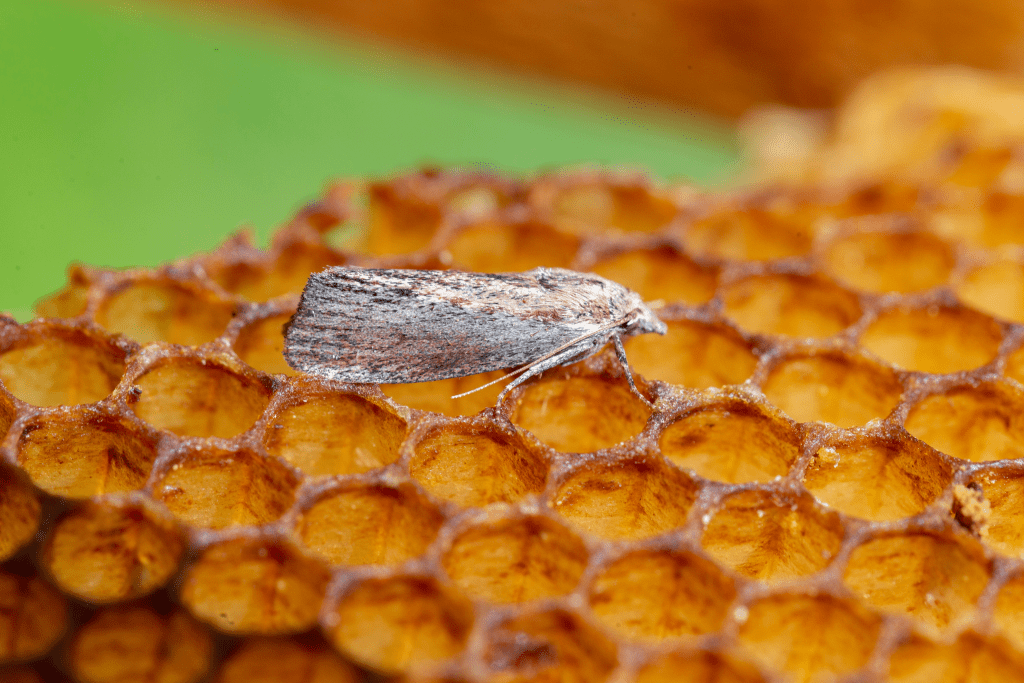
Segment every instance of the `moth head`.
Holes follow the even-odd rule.
[[[667,325],[657,317],[653,311],[636,295],[636,304],[628,316],[623,328],[623,332],[628,336],[635,336],[648,333],[654,333],[662,335],[667,334]]]

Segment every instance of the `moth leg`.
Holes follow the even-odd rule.
[[[613,335],[612,337],[618,358],[625,372],[631,391],[645,403],[649,407],[653,409],[653,404],[638,391],[631,373],[623,345],[621,340],[620,335]]]
[[[506,394],[529,379],[542,373],[547,370],[558,366],[580,354],[580,350],[575,347],[570,347],[559,353],[531,366],[522,374],[504,388],[497,398],[496,404],[500,405]]]

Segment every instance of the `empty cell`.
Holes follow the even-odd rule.
[[[705,526],[701,544],[711,556],[744,576],[768,582],[774,582],[812,574],[826,567],[839,550],[843,540],[843,526],[838,514],[817,510],[809,496],[785,497],[760,490],[746,490],[727,496],[712,514]]]
[[[971,222],[980,222],[980,228],[975,234],[975,241],[982,246],[993,247],[1024,244],[1024,197],[1018,194],[994,191],[985,194],[979,211],[973,205],[969,211]]]
[[[385,406],[374,403],[358,395],[338,393],[308,395],[305,391],[303,401],[280,408],[268,421],[265,442],[267,450],[270,454],[284,459],[310,476],[352,474],[361,473],[387,465],[398,459],[398,449],[405,437],[406,422]]]
[[[369,216],[365,238],[365,246],[368,253],[381,255],[406,254],[426,248],[441,224],[443,216],[438,205],[424,197],[386,184],[375,184],[369,187]]]
[[[472,391],[506,375],[505,371],[500,370],[461,377],[433,381],[399,384],[380,384],[382,392],[397,403],[414,409],[434,412],[449,416],[467,416],[477,414],[483,410],[494,406],[498,396],[507,382],[501,382],[459,398],[452,398],[465,392]]]
[[[770,415],[748,402],[736,399],[722,401],[690,410],[681,415],[665,429],[660,439],[660,448],[663,455],[678,466],[692,470],[704,478],[731,483],[762,482],[786,475],[800,453],[800,439],[794,428],[786,421]]]
[[[895,649],[889,657],[888,679],[894,683],[932,683],[938,682],[977,683],[1021,683],[1024,679],[1024,658],[1007,644],[997,639],[986,639],[979,634],[967,632],[951,643],[936,643],[920,635],[915,635]]]
[[[625,341],[627,356],[633,371],[650,380],[657,380],[698,389],[740,384],[750,377],[759,361],[750,346],[737,332],[724,325],[712,325],[690,320],[667,321],[668,333],[664,336],[651,334],[630,338]]]
[[[979,543],[960,537],[954,539],[923,532],[908,532],[901,534],[881,536],[861,544],[852,552],[845,570],[844,581],[851,590],[869,604],[883,611],[908,615],[927,625],[939,629],[954,628],[973,619],[975,603],[989,580],[991,568]]]
[[[96,321],[110,332],[122,334],[142,344],[157,341],[162,341],[194,346],[214,340],[225,331],[235,312],[234,303],[202,288],[168,281],[143,281],[131,282],[123,288],[108,294],[99,304],[96,314]]]
[[[804,485],[820,501],[845,514],[874,521],[891,521],[915,515],[931,504],[952,481],[953,468],[934,450],[905,438],[900,439],[866,438],[825,445],[817,451],[808,466],[804,476]]]
[[[235,353],[246,363],[256,369],[272,374],[294,375],[299,373],[288,365],[283,356],[284,344],[283,328],[290,318],[291,314],[281,314],[255,321],[243,328],[234,344]]]
[[[1018,573],[1008,580],[1000,589],[993,608],[992,617],[1001,634],[1018,649],[1024,648],[1024,576]]]
[[[729,284],[723,292],[724,313],[745,330],[751,333],[820,338],[834,335],[856,322],[862,313],[857,296],[828,280],[818,277],[780,274],[749,277]]]
[[[922,232],[893,233],[879,232],[858,232],[841,237],[829,244],[824,253],[825,265],[832,277],[847,285],[859,290],[878,293],[898,292],[903,293],[921,291],[942,285],[947,281],[956,262],[951,248],[946,242],[933,234]]]
[[[37,301],[34,307],[36,317],[51,318],[71,318],[76,317],[84,313],[87,307],[91,278],[80,265],[73,264],[68,269],[68,279],[66,284],[59,290]]]
[[[955,282],[955,291],[962,302],[978,310],[995,317],[1016,322],[1024,322],[1024,265],[1016,261],[1006,259],[987,264],[971,271]]]
[[[735,209],[726,207],[706,217],[695,220],[684,228],[683,240],[689,252],[707,257],[738,260],[764,261],[804,255],[810,252],[813,238],[813,227],[806,217],[795,215],[787,215],[758,208]]]
[[[666,226],[678,214],[678,208],[671,200],[654,192],[650,188],[639,185],[618,184],[604,179],[598,184],[576,184],[562,188],[550,201],[549,209],[558,225],[574,232],[590,234],[604,232],[654,232]]]
[[[457,656],[463,650],[473,622],[473,611],[470,602],[442,588],[432,577],[400,576],[364,580],[351,587],[326,614],[325,633],[334,646],[358,664],[385,674],[415,671]]]
[[[283,541],[247,537],[222,541],[204,549],[183,578],[180,591],[181,600],[194,616],[224,632],[235,634],[277,635],[304,632],[315,625],[330,574],[320,562],[307,556]]]
[[[1024,515],[1020,514],[1024,506],[1024,474],[1018,470],[1008,470],[1000,468],[978,471],[974,476],[974,482],[982,486],[982,495],[989,507],[984,521],[988,523],[983,539],[989,547],[1005,555],[1016,557],[1024,554]]]
[[[999,382],[953,388],[943,393],[930,396],[912,406],[905,421],[905,428],[909,433],[940,451],[961,459],[979,462],[1018,458],[1024,455],[1024,415],[1020,414],[1024,406],[1024,393],[1010,384]]]
[[[33,538],[40,524],[41,504],[31,484],[25,476],[7,463],[0,463],[0,561],[6,560]]]
[[[884,360],[906,370],[933,373],[950,373],[973,369],[986,364],[995,358],[1002,340],[1002,332],[998,324],[989,317],[966,308],[956,308],[934,305],[923,308],[896,308],[881,313],[862,334],[860,341],[862,346]]]
[[[821,353],[812,355],[789,357],[772,369],[762,387],[766,398],[798,422],[826,422],[845,428],[860,426],[874,419],[883,419],[889,415],[899,402],[903,390],[895,371],[855,354],[835,353]]]
[[[641,668],[634,679],[637,683],[766,683],[766,680],[757,667],[737,657],[722,653],[700,650],[687,650],[683,649],[667,653]]]
[[[411,476],[433,495],[466,507],[487,505],[491,503],[513,503],[530,494],[540,493],[545,484],[548,467],[546,458],[527,447],[518,439],[497,431],[458,425],[452,425],[433,431],[416,444],[409,468]]]
[[[67,629],[69,620],[67,601],[57,590],[38,577],[21,575],[0,569],[0,665],[18,661],[35,659],[44,656],[58,641]]]
[[[479,523],[461,530],[441,558],[442,565],[454,584],[471,598],[498,603],[519,603],[567,594],[575,588],[588,562],[588,553],[581,540],[566,529],[544,517],[525,517]]]
[[[140,418],[157,428],[167,430],[183,436],[231,438],[249,429],[269,402],[271,390],[263,384],[222,365],[190,358],[175,358],[166,360],[150,368],[136,380],[135,385],[140,393],[132,408]]]
[[[627,251],[603,258],[590,268],[592,272],[618,283],[640,294],[644,300],[695,305],[707,302],[714,296],[718,273],[718,267],[701,266],[673,248],[663,247],[659,248]]]
[[[638,551],[621,557],[599,571],[590,586],[588,599],[592,612],[600,622],[625,638],[648,641],[659,641],[686,636],[696,636],[716,632],[721,628],[735,595],[733,583],[711,562],[686,552]]]
[[[302,242],[284,247],[270,263],[256,265],[244,264],[232,264],[212,268],[211,277],[228,291],[241,296],[251,301],[264,302],[284,295],[301,293],[310,275],[332,266],[344,265],[346,258],[323,245]]]
[[[319,639],[298,639],[283,637],[260,637],[245,639],[241,645],[224,660],[215,679],[216,683],[277,683],[291,681],[299,681],[303,683],[358,683],[364,679],[353,665],[346,661]]]
[[[588,462],[571,473],[560,483],[550,503],[551,507],[574,526],[586,532],[603,538],[615,540],[633,540],[654,536],[682,526],[697,494],[698,486],[686,475],[668,466],[659,458],[610,462]]]
[[[489,273],[526,271],[540,266],[566,268],[570,266],[579,247],[578,238],[558,231],[549,226],[539,223],[519,223],[513,224],[483,223],[460,230],[447,245],[446,251],[451,254],[453,266],[469,271]]]

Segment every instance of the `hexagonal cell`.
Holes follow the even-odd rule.
[[[614,462],[588,461],[565,478],[559,485],[550,503],[551,507],[576,527],[588,533],[609,539],[635,540],[660,534],[682,526],[697,494],[698,485],[684,474],[668,466],[660,458],[638,459]]]
[[[744,400],[724,400],[712,404],[700,406],[684,413],[665,429],[660,438],[661,454],[680,467],[691,469],[701,476],[709,479],[731,483],[761,482],[786,475],[800,454],[800,437],[789,423],[768,414],[762,409]]]
[[[109,395],[118,383],[125,370],[126,352],[106,339],[97,335],[48,323],[38,323],[20,327],[0,352],[0,382],[16,397],[28,403],[39,406],[74,405],[98,401]]]
[[[679,302],[692,305],[705,303],[714,296],[719,268],[698,265],[685,255],[670,247],[657,248],[628,251],[609,256],[599,261],[590,268],[592,272],[619,283],[638,293],[647,301]]]
[[[69,665],[77,680],[87,683],[142,683],[155,680],[179,683],[195,683],[209,670],[213,659],[213,643],[209,632],[181,610],[163,614],[144,606],[119,606],[100,609],[76,633],[70,649]]]
[[[880,314],[863,333],[860,340],[861,345],[883,359],[899,367],[913,371],[933,373],[950,373],[973,369],[990,362],[996,357],[1002,340],[1002,332],[998,324],[989,317],[966,308],[952,308],[937,305],[918,309],[891,309]]]
[[[532,223],[511,224],[483,223],[462,230],[451,239],[446,248],[451,255],[453,265],[466,270],[485,273],[526,271],[539,266],[567,268],[571,264],[579,247],[579,239],[558,231],[544,224]]]
[[[615,644],[599,631],[573,613],[559,609],[517,615],[498,625],[487,634],[484,656],[492,675],[488,680],[502,681],[502,683],[525,683],[529,681],[571,683],[600,683],[606,680],[617,664],[618,657]]]
[[[248,638],[221,663],[215,683],[276,683],[288,681],[307,683],[358,683],[364,679],[355,668],[322,642],[282,638]]]
[[[821,421],[844,428],[860,426],[874,419],[882,419],[888,416],[900,401],[902,389],[898,376],[894,371],[857,354],[825,352],[810,355],[790,357],[772,369],[762,387],[766,398],[798,422]]]
[[[619,558],[599,571],[589,589],[589,604],[596,618],[612,630],[626,638],[651,641],[713,633],[721,628],[735,595],[734,584],[712,563],[688,552],[654,551],[643,550],[631,553]]]
[[[952,480],[953,468],[933,450],[904,438],[870,438],[829,444],[819,449],[810,462],[804,476],[804,485],[820,501],[845,514],[874,521],[893,521],[920,513],[937,498]]]
[[[36,317],[53,318],[71,318],[82,314],[86,311],[91,277],[80,265],[71,265],[68,270],[68,281],[61,289],[54,293],[37,301],[34,307]]]
[[[237,373],[228,367],[204,360],[189,358],[173,358],[158,363],[136,379],[135,385],[141,393],[132,408],[139,417],[155,427],[185,436],[230,438],[248,430],[260,415],[269,402],[271,391],[264,384]]]
[[[1024,197],[1015,193],[989,192],[984,195],[980,210],[972,205],[969,213],[980,218],[981,226],[974,239],[983,246],[994,247],[1024,243],[1024,235],[1020,228],[1024,221]]]
[[[704,530],[701,544],[710,555],[744,576],[770,582],[809,575],[826,567],[839,551],[843,537],[843,525],[837,514],[817,510],[810,496],[786,497],[757,489],[743,491],[727,496],[713,513]]]
[[[310,275],[332,266],[344,265],[346,260],[344,256],[322,245],[303,243],[297,243],[283,248],[268,267],[256,267],[240,264],[212,270],[211,277],[226,290],[252,301],[263,302],[283,295],[301,293]]]
[[[163,341],[194,346],[211,341],[222,334],[235,313],[235,304],[207,290],[171,281],[139,280],[109,294],[100,302],[96,314],[96,321],[110,332],[122,334],[142,344],[157,341]]]
[[[0,561],[6,560],[32,539],[40,525],[41,505],[35,491],[22,473],[0,461]]]
[[[0,568],[0,664],[35,659],[44,655],[56,644],[68,627],[68,610],[66,600],[58,591],[38,577],[20,575]]]
[[[880,293],[921,291],[945,284],[956,261],[950,246],[935,235],[923,232],[893,233],[871,232],[857,232],[839,238],[827,247],[824,254],[825,266],[836,279],[852,287],[865,291]]]
[[[801,220],[758,208],[744,207],[740,209],[731,208],[723,209],[707,217],[701,218],[687,226],[682,236],[689,252],[709,257],[738,260],[765,261],[807,254],[811,250],[813,235],[812,227]]]
[[[373,485],[356,482],[343,482],[324,491],[297,518],[295,532],[304,545],[336,565],[395,565],[422,554],[435,538],[444,520],[443,516],[410,485],[397,486]]]
[[[921,531],[879,537],[860,544],[850,555],[843,579],[852,591],[873,606],[887,612],[907,614],[933,627],[941,629],[970,621],[973,617],[975,603],[989,581],[990,567],[981,545],[974,541],[944,537]]]
[[[180,595],[182,603],[198,618],[225,632],[236,634],[276,635],[302,632],[315,625],[330,574],[323,565],[282,541],[256,538],[236,538],[216,543],[203,551],[184,577]]]
[[[177,569],[184,547],[184,541],[174,523],[146,504],[117,499],[108,499],[83,504],[58,522],[47,537],[42,554],[42,563],[59,586],[66,592],[88,601],[98,603],[117,602],[145,595],[162,587]]]
[[[905,429],[914,436],[941,451],[958,458],[978,462],[1018,458],[1024,454],[1024,392],[1008,383],[997,382],[971,386],[955,387],[943,393],[930,396],[920,401],[911,408],[905,421]]]
[[[572,533],[545,517],[525,517],[482,522],[462,529],[441,558],[442,565],[455,584],[470,597],[497,603],[518,603],[567,594],[575,588],[588,562],[587,548]]]
[[[167,507],[179,520],[190,526],[218,529],[235,526],[253,526],[273,522],[286,512],[293,502],[298,479],[288,468],[276,460],[267,458],[247,450],[231,451],[210,448],[183,453],[162,467],[153,485],[153,497]]]
[[[913,637],[898,647],[891,655],[889,661],[888,679],[896,683],[932,683],[936,682],[979,683],[1007,683],[1024,681],[1024,658],[1007,644],[996,639],[988,640],[975,633],[965,633],[952,643],[946,644],[936,643],[922,637]]]
[[[445,426],[430,433],[417,443],[409,467],[410,475],[433,495],[466,507],[478,507],[497,502],[514,503],[527,495],[543,491],[547,475],[548,464],[545,457],[526,447],[518,438],[483,427],[453,424]]]
[[[84,498],[109,493],[126,492],[141,488],[145,484],[156,456],[155,442],[127,420],[93,410],[72,409],[58,413],[49,413],[33,417],[25,425],[17,445],[17,461],[39,488],[51,494],[73,498]]]
[[[618,184],[603,178],[599,182],[575,184],[560,189],[556,196],[550,198],[550,208],[557,223],[575,232],[591,234],[598,232],[655,232],[669,223],[678,213],[678,207],[667,198],[653,193],[649,187],[629,184]]]
[[[1002,634],[1018,649],[1024,649],[1024,575],[1016,574],[1001,587],[992,611],[992,618]]]
[[[366,231],[365,246],[369,253],[382,255],[405,254],[425,248],[430,242],[441,223],[443,217],[439,206],[416,195],[385,184],[374,184],[369,188],[369,220]]]
[[[844,674],[853,672],[868,664],[882,625],[881,618],[855,603],[827,595],[781,594],[759,599],[747,606],[747,616],[739,628],[739,641],[749,657],[766,667],[788,674],[789,680],[807,682],[829,680]]]
[[[640,670],[634,679],[635,683],[765,683],[766,680],[756,667],[731,655],[701,650],[680,650],[663,655]]]
[[[701,389],[742,383],[753,373],[758,361],[750,345],[735,331],[725,325],[712,325],[690,320],[667,321],[668,333],[664,336],[650,334],[631,338],[624,343],[632,370],[646,378]]]
[[[473,415],[493,406],[505,383],[498,383],[460,398],[452,398],[457,395],[474,390],[508,374],[500,370],[461,377],[425,382],[398,384],[380,384],[380,390],[397,403],[415,409],[435,412],[450,416],[466,416]]]
[[[356,394],[335,393],[310,395],[304,391],[302,401],[283,406],[268,420],[265,442],[268,453],[284,459],[310,476],[350,474],[360,473],[388,465],[399,458],[398,449],[405,437],[407,427],[405,421],[386,406],[374,403]]]
[[[730,283],[722,293],[725,314],[747,332],[802,337],[829,337],[850,326],[860,318],[861,307],[857,296],[832,282],[821,277],[786,274],[768,274],[749,277]]]
[[[626,382],[599,377],[543,378],[526,386],[514,409],[511,419],[517,426],[530,432],[542,442],[558,451],[583,453],[609,448],[634,437],[642,431],[652,411],[630,391]]]
[[[290,314],[280,314],[254,321],[241,330],[234,344],[235,353],[246,363],[256,369],[272,374],[294,375],[299,373],[288,365],[283,356],[284,344],[283,326],[290,320]]]
[[[1024,322],[1024,265],[1016,261],[1005,259],[975,268],[957,281],[955,287],[958,297],[968,305],[990,315],[1017,322]]]
[[[987,520],[987,531],[983,537],[984,542],[991,548],[1006,555],[1016,557],[1024,553],[1024,517],[1020,514],[1024,501],[1024,472],[1000,468],[978,471],[973,477],[973,481],[981,485],[983,498],[989,505]]]
[[[469,602],[445,589],[432,578],[413,576],[394,576],[388,578],[363,580],[348,589],[326,615],[324,629],[333,645],[357,663],[385,674],[415,670],[458,655],[463,649],[473,623],[473,610]]]

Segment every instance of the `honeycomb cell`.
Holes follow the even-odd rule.
[[[844,580],[848,587],[868,603],[886,612],[905,613],[933,627],[943,630],[972,618],[975,603],[988,582],[990,570],[981,546],[974,542],[943,537],[924,532],[909,532],[904,534],[884,536],[867,541],[853,550],[845,570]]]
[[[582,542],[566,529],[543,517],[525,517],[482,522],[461,530],[440,560],[449,577],[467,596],[496,603],[518,603],[567,594],[575,588],[588,562],[588,553]]]
[[[234,344],[234,351],[245,363],[254,368],[270,374],[294,375],[298,373],[288,365],[283,356],[284,344],[283,326],[290,320],[290,313],[272,316],[255,321],[243,328]]]
[[[996,317],[1017,322],[1024,322],[1024,266],[1019,262],[1011,260],[1001,260],[978,267],[955,282],[955,290],[961,301],[982,312]]]
[[[165,585],[177,568],[184,548],[184,541],[173,523],[146,505],[118,499],[107,499],[83,504],[58,522],[49,534],[43,549],[42,562],[57,584],[66,592],[89,602],[106,603],[126,600],[148,594]]]
[[[708,257],[738,260],[764,261],[804,255],[810,251],[813,237],[811,226],[772,212],[755,208],[748,208],[744,210],[725,209],[687,225],[682,237],[689,252]]]
[[[76,633],[70,649],[70,667],[77,680],[87,683],[149,683],[154,680],[163,683],[192,683],[199,680],[210,668],[213,656],[213,643],[210,634],[183,611],[161,614],[145,606],[119,606],[104,608],[97,612]]]
[[[73,265],[68,268],[68,280],[64,287],[52,294],[36,302],[34,309],[37,317],[52,318],[73,318],[85,312],[88,301],[90,278],[81,266]]]
[[[305,243],[288,245],[278,253],[268,268],[256,268],[239,265],[232,267],[216,269],[211,274],[212,278],[227,291],[241,296],[251,301],[263,302],[284,295],[301,293],[310,275],[332,266],[344,265],[345,259],[342,255],[324,246]]]
[[[6,560],[32,539],[40,525],[41,507],[40,502],[30,484],[23,475],[5,463],[0,463],[0,561]]]
[[[1005,583],[1000,590],[992,610],[992,618],[1002,634],[1018,649],[1024,649],[1024,576],[1017,574]]]
[[[618,283],[640,294],[645,301],[679,302],[692,305],[705,303],[714,296],[718,273],[718,268],[699,265],[684,255],[669,247],[628,251],[604,258],[591,267],[592,272]]]
[[[455,656],[462,652],[473,622],[472,604],[446,590],[430,577],[400,576],[365,580],[351,587],[325,617],[325,629],[330,640],[337,648],[357,663],[386,674],[415,670]]]
[[[254,538],[236,538],[216,543],[203,551],[184,577],[181,589],[181,601],[197,618],[225,632],[236,634],[278,635],[302,632],[312,627],[316,622],[329,577],[327,569],[319,562],[306,556],[284,542]]]
[[[1024,518],[1021,514],[1024,504],[1024,473],[1017,470],[1008,470],[1001,468],[993,468],[976,473],[974,481],[981,485],[983,498],[988,502],[990,509],[987,516],[987,530],[983,537],[984,542],[991,548],[1003,554],[1015,557],[1024,555]]]
[[[905,421],[905,428],[909,433],[940,451],[961,459],[979,462],[1018,458],[1024,454],[1024,393],[1007,383],[990,383],[974,386],[955,387],[941,394],[932,395],[915,404],[910,410]]]
[[[599,377],[545,378],[526,387],[513,412],[512,422],[535,435],[543,443],[559,451],[581,453],[601,450],[631,439],[642,431],[652,411],[631,393],[625,381],[615,381]]]
[[[618,657],[615,645],[596,629],[571,612],[555,609],[515,616],[500,624],[488,633],[484,658],[494,677],[487,679],[509,683],[601,683],[606,680],[617,665]]]
[[[720,653],[698,650],[694,651],[682,650],[668,653],[642,668],[634,679],[635,683],[767,683],[765,679],[756,667],[735,657]]]
[[[735,595],[733,583],[712,563],[688,552],[650,551],[637,551],[621,557],[599,571],[590,586],[589,603],[594,616],[608,628],[626,638],[639,640],[654,641],[713,633],[721,628]]]
[[[399,459],[398,449],[405,437],[407,427],[405,421],[385,406],[377,404],[355,394],[333,393],[310,396],[304,392],[302,402],[288,404],[280,409],[268,420],[265,443],[268,452],[287,461],[310,476],[354,474],[385,466]]]
[[[633,370],[646,378],[699,389],[743,383],[753,373],[758,361],[750,345],[735,331],[723,325],[712,325],[690,320],[667,321],[668,333],[664,336],[650,334],[631,338],[625,341],[627,356]]]
[[[606,232],[655,232],[668,224],[678,213],[678,207],[667,198],[653,193],[646,187],[631,185],[619,185],[601,182],[594,184],[584,184],[574,185],[561,189],[551,203],[551,209],[558,224],[569,230],[583,234]]]
[[[153,485],[153,497],[164,505],[180,520],[190,526],[218,529],[229,527],[267,524],[279,518],[292,504],[298,479],[288,468],[276,460],[266,458],[247,450],[229,451],[218,449],[189,450],[161,469]]]
[[[225,366],[203,360],[175,358],[160,363],[150,368],[136,380],[135,385],[140,392],[133,408],[138,417],[157,428],[167,430],[183,436],[230,438],[248,430],[268,404],[271,392],[268,387]]]
[[[949,245],[934,235],[922,232],[891,233],[875,232],[858,232],[837,239],[827,247],[824,254],[825,266],[834,278],[854,288],[874,293],[907,292],[921,291],[942,285],[947,281],[955,263],[955,257]]]
[[[659,458],[643,459],[637,458],[624,461],[606,462],[589,461],[568,475],[559,485],[550,503],[553,509],[575,526],[588,533],[607,539],[635,540],[660,534],[682,526],[697,494],[698,486],[686,475],[668,466]]]
[[[921,309],[896,308],[881,313],[865,330],[860,339],[862,346],[888,362],[907,370],[932,373],[952,373],[976,368],[990,362],[996,357],[1002,338],[1002,333],[998,324],[990,318],[969,309],[951,308],[936,305]]]
[[[769,274],[749,277],[729,284],[722,294],[725,314],[745,330],[752,333],[781,335],[797,337],[829,337],[850,326],[860,318],[861,308],[857,296],[824,278],[785,274]]]
[[[854,354],[824,352],[788,358],[772,369],[762,387],[766,398],[799,423],[816,421],[830,423],[842,428],[860,426],[874,419],[882,419],[888,416],[900,401],[902,389],[898,376],[891,369]]]
[[[38,577],[25,576],[0,568],[0,665],[11,662],[35,659],[44,655],[55,645],[68,627],[68,610],[66,601],[60,593]]]
[[[91,403],[107,397],[118,383],[125,370],[125,351],[97,335],[44,323],[20,328],[14,343],[0,347],[0,382],[16,397],[28,403],[43,407]]]
[[[843,536],[842,522],[837,514],[819,511],[808,496],[786,497],[761,490],[747,490],[730,495],[725,498],[706,523],[701,543],[705,550],[716,559],[745,576],[771,582],[808,575],[825,568],[839,551]]]
[[[447,245],[447,252],[451,255],[453,266],[470,271],[488,273],[525,271],[541,266],[566,268],[570,266],[579,247],[578,238],[555,230],[546,225],[538,223],[506,224],[496,223],[484,223],[461,230]]]
[[[274,683],[285,682],[314,683],[358,683],[363,680],[355,668],[322,643],[301,641],[288,638],[261,638],[246,639],[222,664],[215,679],[215,683]]]
[[[433,495],[465,507],[477,507],[495,503],[513,503],[528,495],[539,493],[544,487],[547,475],[548,464],[544,456],[528,448],[517,438],[490,429],[461,425],[450,425],[429,434],[415,445],[409,468],[411,476]]]
[[[890,656],[888,676],[893,683],[1011,683],[1024,681],[1024,658],[1005,643],[995,640],[987,640],[974,633],[966,633],[950,644],[935,643],[922,637],[915,637],[898,647]]]
[[[110,332],[123,334],[143,345],[156,340],[194,346],[214,340],[223,333],[235,313],[235,304],[206,290],[169,281],[136,281],[109,295],[101,301],[96,313],[96,321]]]
[[[440,208],[435,204],[383,184],[369,187],[369,220],[366,231],[365,248],[369,253],[382,255],[407,254],[424,248],[428,245],[441,224],[442,216]]]
[[[891,521],[915,515],[931,504],[952,481],[953,468],[933,450],[904,438],[889,439],[877,438],[834,443],[820,448],[809,463],[803,479],[806,488],[820,501],[845,514],[874,521]]]
[[[493,381],[506,376],[505,372],[500,370],[461,377],[434,381],[403,384],[383,384],[379,386],[385,394],[396,402],[414,409],[436,412],[449,416],[467,416],[476,414],[495,405],[498,396],[506,383],[498,383],[475,392],[469,395],[458,398],[452,397],[483,387]]]
[[[333,486],[320,494],[298,517],[295,530],[304,545],[336,565],[396,565],[423,553],[436,536],[444,520],[443,516],[410,486],[369,485],[356,482],[347,482]]]
[[[1005,245],[1016,245],[1024,243],[1024,231],[1020,230],[1024,222],[1024,196],[1016,193],[994,192],[989,192],[985,194],[980,211],[981,229],[976,239],[982,246],[997,247]]]
[[[854,603],[827,595],[781,594],[759,599],[748,605],[746,618],[739,627],[739,642],[750,658],[769,668],[786,673],[789,680],[805,683],[826,680],[856,671],[867,664],[879,635],[882,619]]]
[[[156,456],[155,442],[127,420],[88,409],[73,409],[58,413],[49,413],[32,418],[25,425],[17,444],[17,461],[39,488],[51,494],[73,498],[84,498],[109,493],[126,492],[141,488],[145,484]]]
[[[785,421],[771,416],[749,402],[737,399],[723,401],[697,407],[684,413],[665,429],[660,439],[661,454],[678,466],[690,469],[705,478],[730,483],[763,482],[779,476],[785,476],[800,454],[800,439],[793,427]]]

